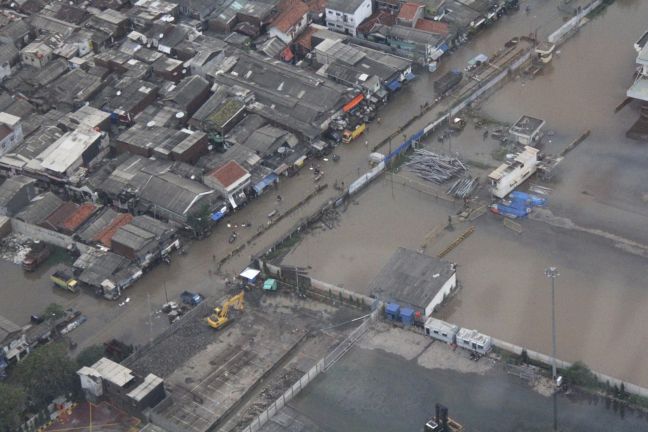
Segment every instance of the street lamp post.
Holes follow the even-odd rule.
[[[556,352],[556,332],[555,309],[555,280],[559,275],[557,267],[550,267],[545,270],[545,276],[551,279],[551,299],[552,321],[552,378],[554,387],[553,398],[553,430],[558,431],[557,422],[557,389],[555,388],[557,381]]]

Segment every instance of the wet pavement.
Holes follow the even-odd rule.
[[[436,402],[449,407],[449,415],[465,427],[466,431],[489,432],[549,431],[552,427],[552,399],[534,391],[522,380],[507,374],[498,366],[483,374],[467,373],[444,369],[430,369],[419,365],[416,359],[410,360],[384,351],[354,348],[329,371],[316,379],[289,404],[291,408],[310,422],[315,423],[323,431],[420,431],[428,419],[433,416]],[[560,431],[634,431],[647,430],[648,420],[642,415],[626,412],[623,419],[619,413],[601,402],[577,401],[559,396],[558,422]],[[393,401],[398,401],[398,408],[394,409]]]

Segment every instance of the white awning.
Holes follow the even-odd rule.
[[[261,272],[258,270],[250,268],[247,268],[239,275],[243,278],[248,280],[252,280],[256,278]]]

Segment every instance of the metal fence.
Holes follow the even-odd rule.
[[[296,396],[311,382],[318,376],[332,366],[361,338],[381,312],[382,307],[376,307],[373,311],[362,324],[352,331],[350,335],[332,351],[323,358],[318,361],[315,365],[287,390],[264,411],[245,428],[240,432],[255,432],[259,430],[277,413]]]

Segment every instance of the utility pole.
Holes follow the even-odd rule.
[[[554,387],[553,398],[553,430],[558,431],[557,420],[557,379],[556,356],[556,333],[555,310],[555,280],[559,275],[557,267],[550,267],[545,270],[545,275],[551,279],[551,293],[552,337],[552,378]]]

